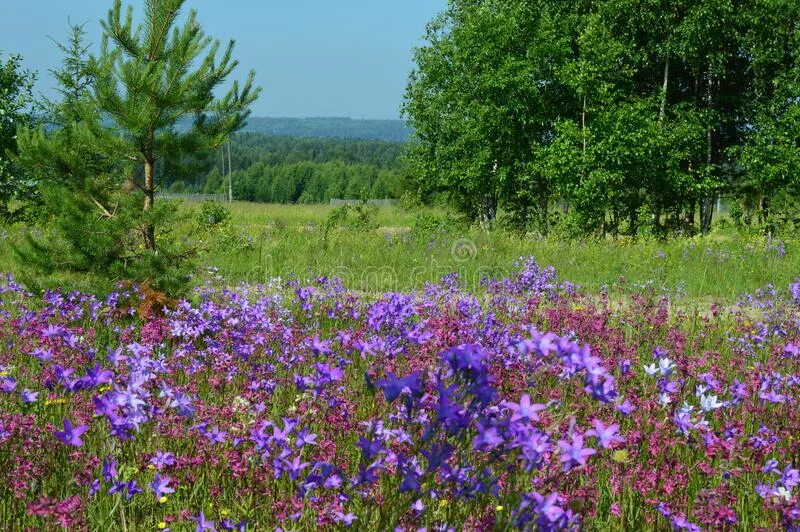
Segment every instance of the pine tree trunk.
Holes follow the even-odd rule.
[[[146,212],[152,209],[154,202],[154,182],[153,178],[154,162],[150,159],[145,161],[144,166],[144,203],[143,210]],[[146,250],[155,251],[155,229],[152,223],[146,222],[143,229],[144,237],[144,243]]]

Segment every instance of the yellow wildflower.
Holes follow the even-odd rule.
[[[612,453],[612,460],[619,463],[627,463],[629,456],[627,450],[617,450]]]

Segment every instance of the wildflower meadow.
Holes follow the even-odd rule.
[[[0,13],[0,532],[235,532],[780,531],[800,532],[800,1],[476,0],[247,2],[170,0],[4,1]]]
[[[465,290],[456,274],[416,291],[365,295],[350,290],[335,278],[235,286],[214,273],[184,300],[161,302],[137,285],[121,286],[105,298],[55,290],[33,295],[8,276],[0,293],[0,523],[12,530],[339,530],[674,530],[794,529],[800,519],[798,453],[799,322],[800,283],[760,290],[731,305],[713,305],[702,313],[686,314],[664,297],[590,295],[527,257],[505,278],[484,280],[481,292]]]

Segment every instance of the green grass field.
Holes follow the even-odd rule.
[[[528,237],[499,229],[488,232],[460,223],[454,216],[441,209],[404,210],[396,207],[376,209],[364,224],[352,214],[335,224],[328,222],[334,208],[327,205],[277,205],[236,202],[229,206],[232,216],[226,225],[198,232],[193,225],[200,204],[186,203],[179,205],[190,221],[183,230],[196,237],[202,250],[198,257],[202,280],[204,268],[213,267],[232,284],[269,282],[272,278],[339,276],[348,287],[368,293],[415,289],[456,271],[470,288],[478,290],[483,277],[500,278],[509,272],[518,258],[532,255],[541,266],[555,266],[561,280],[572,282],[595,294],[605,287],[611,295],[641,292],[670,295],[672,301],[685,304],[703,303],[716,299],[732,302],[740,295],[768,285],[785,286],[800,272],[800,257],[797,240],[780,241],[745,235],[729,230],[701,238],[667,240],[630,239],[569,241]],[[27,228],[12,228],[6,233],[0,255],[0,269],[24,278],[27,267],[14,258],[10,244]],[[45,286],[69,285],[82,289],[91,289],[91,279],[74,276],[47,279]]]
[[[566,241],[528,237],[499,230],[488,232],[458,224],[442,210],[405,211],[398,208],[378,209],[374,217],[375,227],[366,229],[345,223],[326,231],[325,223],[333,208],[326,206],[297,206],[236,203],[232,205],[232,223],[229,229],[212,236],[213,242],[202,262],[219,268],[219,273],[230,281],[265,282],[274,277],[292,275],[305,278],[321,275],[341,277],[347,286],[366,292],[414,289],[456,271],[470,287],[477,290],[483,277],[502,277],[512,268],[515,260],[524,256],[533,256],[541,266],[555,266],[560,278],[578,284],[592,294],[606,287],[610,293],[649,291],[663,292],[681,301],[720,298],[729,301],[770,283],[785,287],[800,271],[797,241],[779,241],[729,232],[708,237],[665,241],[645,240]]]

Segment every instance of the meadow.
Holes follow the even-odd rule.
[[[276,278],[310,280],[318,276],[339,277],[349,289],[371,294],[415,290],[450,273],[458,273],[468,290],[481,291],[483,278],[500,278],[510,274],[518,257],[534,256],[539,264],[555,267],[561,277],[570,280],[588,293],[606,293],[623,296],[639,293],[670,296],[670,302],[693,306],[706,306],[716,301],[728,302],[768,285],[785,286],[800,272],[800,241],[740,233],[723,224],[709,236],[660,240],[652,238],[563,239],[557,235],[548,238],[505,231],[499,227],[488,232],[466,223],[442,208],[378,208],[362,214],[355,208],[346,212],[328,205],[289,205],[240,202],[225,205],[230,215],[223,223],[206,225],[201,214],[201,203],[176,201],[175,208],[185,214],[181,226],[171,231],[189,240],[198,251],[195,262],[201,269],[212,268],[232,283],[265,284]],[[31,228],[17,225],[0,234],[0,269],[41,289],[68,285],[93,293],[102,288],[92,276],[60,273],[42,278],[32,277],[26,265],[15,258],[13,248]],[[49,235],[33,229],[46,239]]]
[[[203,245],[193,290],[179,301],[128,283],[105,295],[85,292],[50,289],[32,292],[8,275],[0,289],[0,521],[6,529],[175,530],[622,530],[794,530],[798,525],[798,385],[800,381],[800,291],[797,243],[719,231],[704,239],[565,241],[470,228],[442,210],[335,211],[328,206],[267,206],[235,204],[227,223],[198,223],[199,206],[182,205],[193,238]],[[11,274],[24,275],[26,270],[5,252],[2,265]]]
[[[356,212],[332,217],[333,207],[316,205],[262,205],[250,203],[233,203],[231,223],[225,229],[208,234],[209,249],[202,262],[230,280],[260,283],[291,274],[307,280],[319,275],[339,277],[350,289],[375,294],[396,290],[414,290],[456,271],[468,289],[479,292],[483,278],[500,278],[510,274],[518,257],[534,256],[539,264],[555,267],[561,277],[575,283],[589,293],[670,295],[671,300],[688,305],[734,300],[741,295],[769,285],[787,286],[800,271],[798,241],[747,235],[728,229],[717,230],[708,237],[680,238],[665,240],[631,238],[570,240],[558,237],[544,238],[496,229],[490,232],[465,224],[445,210],[429,208],[405,210],[398,207],[377,209],[361,220]]]

